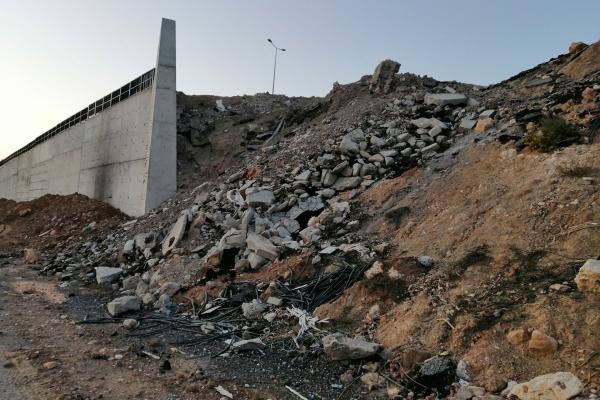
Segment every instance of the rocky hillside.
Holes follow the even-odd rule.
[[[270,386],[278,398],[475,398],[566,399],[581,395],[594,399],[600,386],[600,313],[600,142],[600,46],[574,43],[568,53],[486,88],[399,72],[399,63],[386,59],[372,73],[349,85],[335,84],[326,98],[290,98],[265,94],[236,97],[178,95],[179,194],[146,216],[126,222],[86,243],[73,236],[55,245],[50,241],[34,259],[41,272],[61,277],[64,286],[100,284],[110,291],[110,302],[89,321],[124,323],[130,329],[167,340],[183,335],[192,353],[211,343],[216,366],[224,359],[230,370],[247,358],[264,366],[275,381],[285,379],[285,384]],[[219,385],[217,392],[228,399],[251,396],[232,375],[233,394]],[[256,378],[262,371],[245,372]]]

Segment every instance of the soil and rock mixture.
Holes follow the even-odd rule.
[[[399,72],[400,64],[385,59],[372,74],[348,85],[336,84],[325,98],[292,98],[268,95],[226,97],[178,95],[178,195],[138,219],[129,219],[113,208],[82,196],[46,196],[23,204],[0,199],[0,302],[2,321],[0,391],[11,398],[112,399],[380,399],[384,398],[535,399],[596,398],[600,383],[600,161],[600,47],[575,42],[567,53],[488,88]]]
[[[89,236],[93,233],[103,234],[126,220],[126,215],[107,204],[79,194],[61,196],[48,194],[36,199],[25,202],[17,202],[0,198],[0,251],[21,251],[25,248],[34,248],[40,250],[50,250],[55,249],[58,243],[72,239],[80,239],[79,234]]]

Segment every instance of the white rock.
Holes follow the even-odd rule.
[[[176,282],[170,281],[165,283],[159,288],[159,294],[165,294],[171,297],[180,290],[181,286],[181,285]]]
[[[267,207],[273,204],[275,197],[272,191],[263,189],[247,193],[246,201],[250,207]]]
[[[581,393],[584,387],[582,383],[576,376],[569,372],[557,372],[557,373],[542,375],[534,378],[527,382],[515,385],[510,392],[510,396],[515,396],[522,400],[567,400]]]

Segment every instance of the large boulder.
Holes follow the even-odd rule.
[[[582,383],[576,376],[569,372],[558,372],[551,374],[541,375],[527,382],[515,385],[510,391],[510,396],[514,396],[522,400],[566,400],[578,395],[582,391],[584,387]]]
[[[389,59],[386,59],[378,64],[369,82],[369,91],[376,93],[388,93],[391,89],[393,85],[393,79],[395,74],[399,72],[400,63]]]
[[[339,333],[335,333],[324,337],[322,340],[324,351],[332,360],[361,359],[369,357],[377,354],[381,347],[379,344],[366,341],[361,339],[349,338]]]

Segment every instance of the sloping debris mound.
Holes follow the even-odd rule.
[[[53,247],[59,242],[76,235],[90,234],[104,232],[125,220],[126,216],[118,210],[107,204],[80,194],[75,194],[64,196],[47,194],[37,199],[25,202],[16,202],[12,200],[0,199],[0,251],[20,251],[26,248],[48,249]]]

